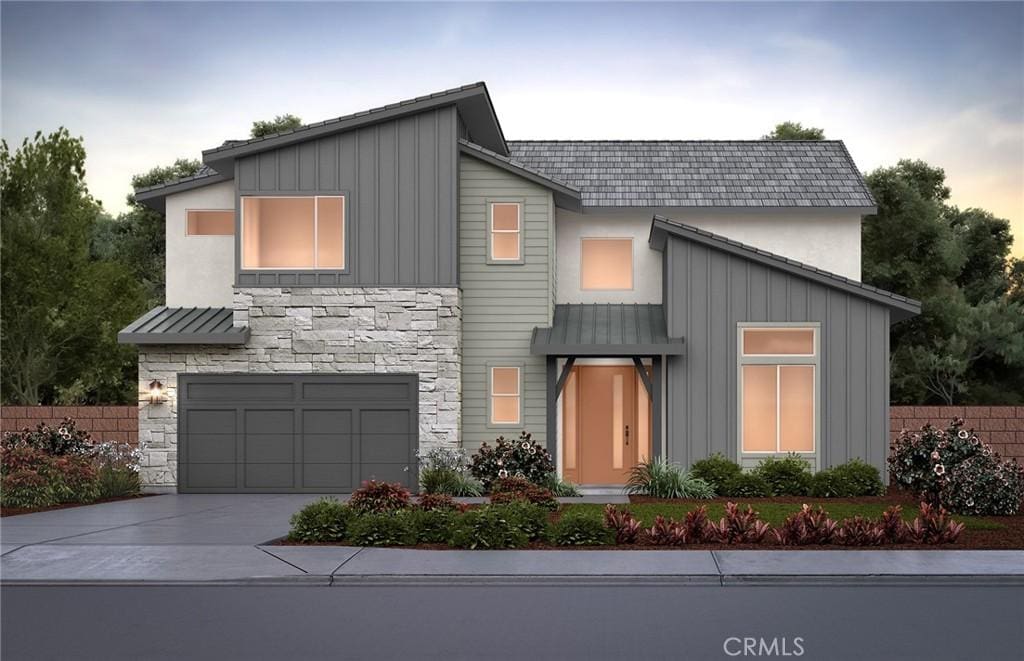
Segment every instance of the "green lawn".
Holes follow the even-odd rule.
[[[809,499],[808,504],[815,508],[820,505],[828,512],[829,516],[837,521],[859,515],[866,518],[877,518],[888,506],[884,504],[872,503],[863,504]],[[661,515],[667,518],[681,519],[690,510],[696,508],[696,504],[676,504],[645,503],[628,505],[633,515],[645,525],[650,525],[656,516]],[[799,505],[792,503],[760,503],[753,505],[761,519],[775,526],[781,525],[787,516],[800,509]],[[980,517],[954,515],[955,520],[964,523],[967,529],[984,530],[996,530],[1004,528],[1002,524]],[[571,509],[601,516],[605,506],[600,504],[570,504],[565,506],[566,511]],[[724,515],[724,506],[720,503],[708,503],[708,513],[710,518],[715,521]],[[918,513],[917,507],[904,507],[902,516],[910,522]],[[741,507],[745,507],[745,503],[740,502]]]

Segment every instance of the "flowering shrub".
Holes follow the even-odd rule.
[[[51,426],[44,423],[39,423],[34,431],[26,428],[19,432],[9,432],[4,435],[3,446],[15,447],[21,445],[35,448],[53,456],[59,456],[71,454],[90,454],[93,448],[90,442],[90,436],[88,432],[77,429],[75,421],[69,418],[65,418],[58,426]]]
[[[472,456],[470,470],[473,476],[482,482],[485,488],[489,489],[495,480],[512,477],[523,478],[534,484],[543,484],[547,478],[555,469],[550,453],[543,447],[532,441],[531,433],[523,432],[517,440],[511,440],[500,437],[496,440],[494,448],[484,442],[478,451]]]
[[[509,478],[500,478],[492,483],[491,488],[490,503],[499,504],[521,501],[539,505],[553,511],[557,509],[558,503],[552,492],[546,488],[538,486],[521,477],[513,477]]]
[[[396,483],[377,482],[376,480],[363,481],[360,488],[354,491],[349,502],[350,507],[360,512],[373,512],[377,513],[390,512],[408,507],[410,503],[410,492],[403,485]]]
[[[837,530],[837,523],[828,517],[827,513],[820,507],[813,511],[809,505],[804,504],[799,512],[787,517],[782,526],[774,532],[778,543],[785,545],[797,545],[826,544],[831,542]]]
[[[771,531],[771,526],[758,518],[758,514],[749,504],[745,510],[740,510],[736,503],[728,502],[726,506],[726,515],[716,524],[708,525],[709,537],[715,541],[726,544],[747,543],[762,543]]]
[[[917,493],[929,504],[946,506],[953,511],[968,514],[1014,514],[1019,511],[1024,493],[1024,472],[1015,461],[1002,461],[989,445],[984,443],[971,431],[963,429],[964,420],[956,417],[945,431],[926,425],[918,432],[902,431],[893,443],[888,462],[893,481],[901,486]]]
[[[611,504],[607,504],[604,513],[604,525],[614,533],[616,544],[632,544],[637,542],[640,536],[641,530],[641,525],[639,521],[634,518],[631,512],[627,509],[620,510]]]
[[[141,491],[141,481],[139,473],[142,454],[141,450],[126,443],[103,443],[96,446],[95,460],[98,466],[97,477],[98,497],[102,499],[124,497],[136,495]]]

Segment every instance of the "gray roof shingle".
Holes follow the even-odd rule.
[[[581,190],[585,207],[796,207],[873,208],[875,202],[843,143],[839,141],[772,141],[768,140],[728,141],[618,141],[529,140],[508,142],[511,159]]]

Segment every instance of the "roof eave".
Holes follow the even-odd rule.
[[[117,339],[119,344],[146,345],[244,345],[249,339],[251,332],[248,327],[241,327],[237,332],[223,333],[135,333],[122,331],[118,333]]]
[[[173,194],[195,189],[222,182],[229,181],[234,178],[217,173],[206,176],[177,181],[146,188],[138,189],[134,192],[134,197],[137,202],[160,213],[165,213],[167,196]]]
[[[483,161],[547,188],[553,192],[556,206],[576,212],[582,211],[582,194],[577,190],[561,182],[501,156],[490,152],[485,148],[465,140],[459,139],[459,146],[460,152]]]

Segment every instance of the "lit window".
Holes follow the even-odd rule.
[[[320,197],[242,197],[242,269],[345,269],[345,198],[340,196]]]
[[[235,212],[231,210],[188,210],[186,232],[187,236],[234,236]]]
[[[581,288],[585,290],[629,290],[633,288],[633,241],[628,238],[584,238],[581,242]]]
[[[489,254],[492,261],[518,261],[522,260],[521,241],[521,209],[519,203],[490,203],[490,209]]]
[[[516,425],[520,424],[521,399],[520,390],[520,367],[491,367],[490,372],[490,395],[491,411],[490,418],[491,424],[501,424]]]
[[[817,354],[815,344],[815,328],[743,328],[741,338],[742,350],[740,354],[741,402],[741,449],[747,453],[763,453],[814,452],[817,398],[815,394],[815,381],[817,366]]]

